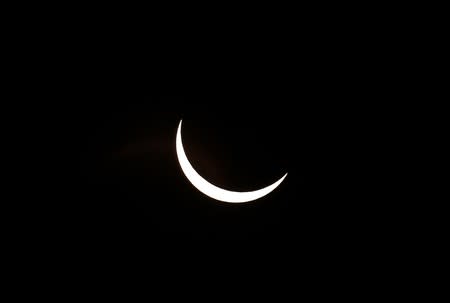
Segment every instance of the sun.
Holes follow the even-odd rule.
[[[267,195],[280,185],[286,177],[287,173],[276,182],[264,188],[253,191],[241,192],[226,190],[212,184],[197,173],[188,160],[183,147],[181,135],[182,119],[179,124],[176,139],[176,151],[179,163],[183,172],[188,180],[191,182],[194,187],[204,194],[212,198],[223,202],[236,203],[240,203],[252,201],[259,199]]]

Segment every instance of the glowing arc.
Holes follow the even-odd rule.
[[[241,192],[231,191],[223,189],[212,184],[199,175],[189,162],[184,150],[181,137],[181,133],[182,119],[179,124],[176,139],[176,151],[179,163],[183,172],[188,180],[202,193],[212,198],[223,202],[236,203],[240,203],[252,201],[264,197],[280,185],[286,177],[287,173],[276,182],[268,186],[258,190],[253,191]]]

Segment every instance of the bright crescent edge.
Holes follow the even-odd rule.
[[[192,184],[195,187],[204,194],[212,198],[223,202],[236,203],[240,203],[252,201],[263,197],[271,192],[280,185],[287,175],[287,173],[273,184],[259,190],[244,192],[240,192],[225,190],[210,183],[197,173],[188,160],[183,148],[181,136],[181,132],[182,120],[181,120],[178,127],[176,139],[176,149],[178,160],[182,170],[186,177]]]

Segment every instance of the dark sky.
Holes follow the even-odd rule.
[[[292,301],[335,301],[342,298],[387,297],[382,291],[393,290],[402,295],[416,293],[421,262],[430,265],[434,230],[429,231],[425,206],[441,200],[419,195],[429,174],[422,174],[420,167],[433,167],[423,151],[431,150],[432,132],[427,130],[422,108],[432,100],[420,78],[433,78],[419,67],[433,66],[423,50],[431,45],[420,40],[421,33],[431,37],[420,14],[409,10],[415,5],[393,5],[310,2],[238,4],[223,3],[179,4],[169,1],[167,10],[150,7],[155,1],[127,10],[125,3],[74,5],[22,5],[15,13],[8,9],[4,24],[2,100],[2,168],[2,248],[6,283],[3,289],[13,289],[14,298],[25,293],[34,297],[70,297],[95,298],[85,290],[125,302],[133,302],[132,295],[142,288],[145,301],[160,302],[174,295],[182,296],[173,302],[189,302],[188,292],[203,294],[212,303],[232,294],[231,303],[242,297],[239,290],[249,293],[247,301],[283,302],[283,293]],[[247,191],[268,186],[288,172],[287,178],[273,192],[255,202],[232,204],[216,201],[202,194],[186,179],[178,163],[175,146],[177,126],[182,118],[184,150],[195,169],[210,182],[228,190]],[[122,301],[116,294],[129,283],[132,287]]]
[[[71,191],[62,193],[61,200],[69,206],[67,215],[76,221],[71,232],[82,241],[82,247],[95,247],[101,251],[115,249],[166,257],[177,252],[199,254],[204,258],[221,259],[230,254],[235,258],[246,260],[253,254],[284,259],[290,255],[296,262],[310,257],[313,263],[326,257],[331,249],[335,258],[343,250],[363,246],[373,229],[366,224],[373,219],[371,192],[364,192],[365,183],[357,173],[365,168],[362,141],[367,133],[358,129],[355,119],[347,110],[350,105],[342,95],[346,93],[341,81],[332,83],[319,77],[316,83],[299,72],[299,76],[282,75],[283,68],[269,70],[264,77],[253,74],[244,76],[229,72],[218,79],[207,79],[203,82],[190,81],[195,87],[177,86],[175,81],[164,93],[149,83],[134,82],[135,77],[121,76],[111,81],[102,80],[95,88],[81,88],[75,99],[84,98],[82,102],[76,101],[66,112],[71,131],[63,134],[71,139],[70,156],[74,172],[67,181]],[[275,191],[260,200],[245,204],[228,204],[210,199],[195,189],[184,176],[178,164],[175,152],[175,134],[180,119],[184,120],[183,139],[189,159],[200,174],[215,184],[231,190],[252,190],[267,186],[288,172],[288,177]]]
[[[100,264],[111,270],[110,264],[115,262],[160,268],[167,266],[201,268],[252,266],[260,270],[286,268],[308,280],[317,278],[324,272],[338,274],[351,264],[357,269],[359,263],[369,260],[376,266],[381,234],[386,236],[390,205],[377,189],[384,185],[383,177],[369,172],[381,167],[384,150],[380,147],[376,133],[383,125],[379,113],[390,109],[379,97],[383,71],[374,72],[382,60],[365,50],[370,46],[364,40],[347,37],[328,24],[295,36],[295,30],[240,38],[231,44],[225,39],[212,39],[202,44],[192,37],[165,43],[151,36],[147,41],[132,35],[91,33],[79,40],[61,41],[59,51],[51,54],[53,65],[37,64],[51,75],[31,74],[45,83],[35,87],[33,92],[48,101],[38,105],[40,119],[48,123],[48,144],[40,142],[36,145],[56,165],[51,184],[51,206],[46,209],[51,242],[72,255],[75,264]],[[213,200],[196,190],[182,174],[175,152],[175,137],[179,119],[183,119],[183,140],[188,157],[197,171],[208,180],[223,188],[240,191],[252,190],[267,186],[288,172],[287,178],[275,191],[260,200],[243,204],[229,204]]]

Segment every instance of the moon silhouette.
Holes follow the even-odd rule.
[[[182,119],[179,124],[176,139],[176,151],[179,163],[183,172],[188,180],[202,193],[212,198],[223,202],[236,203],[241,203],[256,200],[265,196],[271,192],[280,185],[287,175],[287,173],[276,182],[268,186],[258,190],[243,192],[231,191],[223,189],[212,184],[199,175],[189,162],[184,150],[181,137],[181,133]]]

